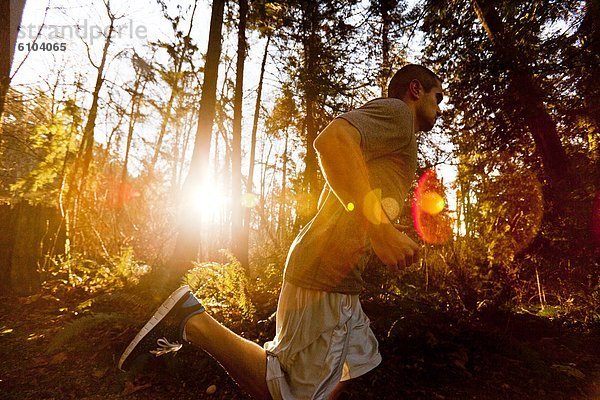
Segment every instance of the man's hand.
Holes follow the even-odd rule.
[[[418,261],[419,257],[419,246],[405,234],[396,229],[392,224],[384,223],[383,224],[373,225],[367,230],[370,238],[372,247],[374,252],[383,263],[397,272],[400,268],[404,268]]]

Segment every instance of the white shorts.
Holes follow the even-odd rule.
[[[285,399],[326,399],[339,382],[358,377],[375,368],[381,361],[377,341],[370,327],[370,321],[363,311],[357,295],[324,292],[301,288],[284,281],[279,299],[276,320],[276,334],[274,340],[264,344],[267,355],[267,385],[274,400]]]

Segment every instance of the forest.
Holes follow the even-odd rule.
[[[422,247],[419,261],[394,273],[372,254],[366,267],[361,302],[377,338],[383,362],[375,371],[354,379],[345,399],[600,399],[600,0],[155,0],[1,0],[0,21],[0,397],[8,399],[249,399],[212,357],[194,347],[123,373],[116,362],[133,336],[172,290],[185,283],[190,286],[216,320],[260,345],[274,337],[276,311],[287,255],[294,239],[316,213],[325,179],[313,142],[334,118],[375,98],[386,97],[388,81],[401,66],[412,63],[427,66],[441,78],[444,97],[441,116],[432,131],[416,133],[418,168],[405,204],[395,204],[394,224]]]

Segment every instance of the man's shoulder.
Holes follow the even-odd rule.
[[[413,124],[413,118],[412,113],[409,107],[404,101],[394,98],[377,98],[367,102],[358,108],[338,116],[338,117],[346,120],[356,127],[361,135],[361,143],[372,142],[384,142],[386,138],[395,140],[399,135],[409,137],[408,135],[412,134]],[[390,146],[386,144],[386,148]]]
[[[408,105],[404,101],[400,99],[388,97],[381,97],[375,98],[370,100],[365,103],[359,108],[377,106],[389,107],[393,108],[404,109],[408,109]]]
[[[359,107],[349,112],[350,113],[355,113],[361,114],[366,113],[366,115],[385,115],[410,118],[412,115],[410,109],[406,103],[400,99],[387,97],[383,98],[376,98],[368,101]]]

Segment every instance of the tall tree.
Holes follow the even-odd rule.
[[[89,166],[92,159],[92,152],[94,144],[94,135],[98,110],[100,95],[105,79],[105,71],[108,54],[113,39],[112,36],[115,30],[116,23],[121,17],[117,16],[111,9],[109,0],[104,0],[107,15],[110,21],[106,35],[100,62],[97,66],[92,58],[88,44],[84,42],[88,52],[89,61],[97,71],[95,85],[92,94],[92,101],[84,129],[80,149],[79,155],[81,159],[81,175],[78,177],[82,183],[87,176]]]
[[[280,181],[279,195],[275,196],[278,209],[277,224],[276,232],[279,243],[284,243],[287,234],[289,198],[288,187],[290,184],[288,174],[289,165],[291,161],[290,153],[290,132],[298,127],[299,118],[297,106],[294,100],[292,91],[290,86],[284,84],[281,94],[276,100],[272,111],[269,115],[266,121],[267,132],[273,137],[284,141],[284,147],[281,159],[281,178],[277,179]]]
[[[300,216],[297,223],[304,224],[316,209],[318,197],[321,187],[317,157],[316,153],[312,145],[318,133],[329,121],[332,116],[347,108],[343,101],[353,94],[353,73],[349,59],[353,53],[357,52],[350,40],[356,29],[348,23],[356,4],[355,0],[318,2],[305,0],[288,1],[286,8],[287,12],[281,38],[285,41],[282,47],[283,56],[287,58],[288,74],[296,83],[303,107],[304,121],[302,129],[305,149],[304,164],[304,206],[298,210]],[[296,53],[285,51],[283,47],[290,49],[298,48]]]
[[[18,31],[21,22],[26,0],[4,0],[0,2],[0,122],[3,114],[6,95],[11,82],[10,74]]]
[[[541,157],[544,167],[556,190],[564,189],[566,180],[569,176],[569,162],[559,136],[556,124],[548,112],[544,103],[545,95],[529,66],[531,62],[518,47],[515,41],[515,37],[503,22],[501,17],[492,3],[486,0],[472,0],[473,7],[493,46],[500,63],[506,68],[511,80],[511,85],[516,97],[522,115],[533,137],[537,150]]]
[[[572,77],[582,65],[575,55],[585,54],[580,40],[572,38],[583,15],[580,2],[507,1],[486,2],[465,0],[448,3],[433,0],[422,3],[423,7],[413,16],[424,15],[422,27],[426,40],[425,57],[444,78],[449,105],[444,112],[444,131],[450,135],[457,152],[462,217],[472,238],[483,237],[479,228],[486,228],[485,217],[481,212],[485,200],[500,194],[493,181],[507,183],[503,175],[512,176],[512,187],[523,187],[539,181],[544,187],[542,229],[545,233],[536,237],[521,255],[527,254],[529,260],[510,268],[524,267],[519,271],[526,280],[532,264],[536,264],[543,279],[546,273],[556,276],[569,275],[558,259],[580,260],[578,271],[589,271],[590,235],[582,227],[588,224],[595,189],[593,181],[597,170],[590,161],[593,156],[582,134],[587,131],[577,119],[568,117],[571,111],[583,112],[578,86],[582,81]],[[500,218],[508,203],[501,210],[496,206],[486,210],[488,218],[494,215],[512,231],[516,225]],[[564,184],[572,164],[585,173]],[[573,52],[565,51],[570,39]],[[483,243],[486,249],[492,249],[491,243]],[[531,216],[524,212],[520,220]],[[520,173],[506,173],[512,169]],[[533,259],[544,260],[541,264]]]
[[[438,66],[442,75],[447,77],[447,86],[451,104],[456,108],[448,114],[454,114],[460,118],[462,128],[478,134],[479,148],[489,150],[511,147],[517,155],[531,165],[542,163],[545,176],[549,183],[547,189],[559,194],[569,176],[570,163],[558,129],[558,117],[548,105],[556,104],[557,98],[553,91],[561,73],[554,57],[543,45],[549,42],[544,31],[553,23],[562,20],[575,11],[573,4],[560,2],[544,6],[543,2],[496,2],[474,1],[456,1],[447,6],[435,1],[425,1],[423,11],[415,14],[425,16],[422,28],[429,43],[425,52],[427,57]]]
[[[121,188],[119,191],[119,205],[123,205],[123,195],[127,180],[129,159],[135,126],[140,116],[140,109],[145,89],[147,83],[154,80],[152,67],[141,57],[134,51],[132,58],[132,63],[135,73],[135,79],[132,88],[128,90],[131,94],[131,101],[129,113],[129,120],[124,159],[121,174]]]
[[[213,0],[209,37],[203,81],[197,129],[189,173],[184,183],[181,213],[187,214],[182,216],[174,252],[171,263],[178,272],[183,272],[191,266],[191,262],[197,258],[200,242],[200,226],[201,216],[199,212],[193,210],[194,195],[198,194],[197,188],[202,187],[207,172],[213,123],[215,115],[216,95],[219,61],[221,53],[221,37],[225,0]]]
[[[257,139],[258,123],[260,115],[262,93],[265,69],[268,53],[269,46],[272,34],[268,33],[262,60],[257,91],[251,136],[248,174],[246,186],[246,190],[249,196],[254,196],[254,173],[256,158],[256,143]],[[250,231],[252,204],[246,204],[244,215],[243,236],[240,243],[242,258],[249,259]]]
[[[248,9],[248,0],[239,0],[238,40],[237,45],[236,80],[234,102],[232,153],[232,226],[231,224],[232,232],[231,236],[233,252],[246,270],[248,269],[248,253],[243,244],[244,238],[243,233],[242,192],[242,174],[241,167],[242,153],[241,149],[242,129],[242,119],[243,97],[244,67],[246,55],[246,25]]]
[[[178,29],[182,16],[171,17],[168,13],[166,5],[163,0],[158,0],[163,9],[163,15],[170,22],[175,35],[175,43],[165,43],[159,42],[158,45],[165,48],[173,63],[173,69],[169,71],[165,69],[162,74],[170,89],[169,97],[166,104],[161,107],[161,124],[156,143],[154,147],[154,152],[149,165],[149,176],[153,175],[154,169],[159,158],[168,124],[171,122],[173,107],[176,98],[181,95],[182,88],[181,86],[185,72],[183,69],[186,62],[191,64],[191,56],[197,49],[192,40],[191,33],[193,27],[195,14],[197,7],[197,0],[195,0],[191,14],[187,35]]]
[[[369,18],[370,24],[369,39],[369,52],[373,54],[374,58],[379,60],[375,78],[382,97],[387,96],[387,85],[393,71],[398,65],[403,56],[403,52],[398,45],[400,43],[401,37],[405,33],[402,12],[404,8],[404,1],[394,0],[371,0],[369,9],[370,17],[376,18]]]
[[[100,96],[105,80],[105,76],[108,56],[117,22],[123,16],[117,16],[110,7],[110,0],[103,0],[107,16],[110,22],[105,34],[101,57],[99,64],[94,61],[88,43],[83,42],[86,47],[89,61],[96,71],[96,78],[94,88],[92,92],[92,102],[87,117],[77,156],[70,171],[64,170],[69,173],[67,191],[64,202],[65,206],[63,210],[65,214],[63,216],[65,223],[65,228],[67,239],[70,244],[67,244],[67,254],[77,229],[77,217],[79,198],[84,191],[87,180],[89,167],[93,157],[93,150],[95,142],[94,136],[98,111]]]

